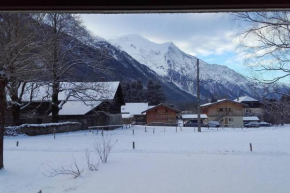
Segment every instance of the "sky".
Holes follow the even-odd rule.
[[[87,29],[91,31],[95,35],[108,40],[121,36],[131,34],[138,34],[154,42],[159,43],[172,42],[176,45],[183,51],[199,58],[210,64],[216,64],[225,65],[234,70],[246,76],[249,70],[244,64],[243,59],[237,50],[238,45],[234,39],[242,28],[244,24],[238,23],[231,18],[229,14],[225,13],[179,13],[174,14],[169,14],[84,14],[81,16]]]

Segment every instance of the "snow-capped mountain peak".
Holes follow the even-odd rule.
[[[130,35],[122,36],[109,40],[113,45],[126,52],[139,62],[147,66],[158,74],[182,89],[194,95],[196,91],[194,87],[196,75],[196,64],[197,58],[182,51],[172,42],[168,42],[160,44],[153,42],[137,34],[132,34]],[[209,64],[201,60],[200,61],[200,77],[202,81],[202,86],[208,93],[208,95],[212,95],[224,92],[228,93],[229,97],[233,97],[242,94],[248,94],[252,96],[251,89],[252,82],[233,70],[223,65]]]
[[[122,36],[116,39],[109,40],[110,44],[111,43],[120,49],[125,51],[139,62],[146,65],[147,66],[156,72],[160,75],[164,76],[167,75],[167,71],[169,68],[166,59],[164,58],[169,49],[175,47],[175,45],[171,42],[167,42],[162,44],[158,44],[151,41],[139,35],[135,34],[131,35]]]

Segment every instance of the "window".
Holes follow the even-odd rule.
[[[166,108],[165,112],[167,113],[168,111]]]
[[[232,122],[233,122],[233,118],[229,118],[229,121]]]
[[[219,112],[223,112],[223,108],[219,108],[218,111]]]

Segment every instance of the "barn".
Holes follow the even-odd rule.
[[[125,104],[121,87],[120,82],[60,82],[61,90],[58,96],[59,100],[59,122],[70,121],[76,121],[82,123],[82,127],[85,128],[97,125],[101,126],[106,125],[119,125],[122,123],[121,110],[121,106]],[[50,109],[52,88],[49,83],[41,82],[39,87],[36,88],[32,94],[27,91],[23,97],[23,103],[28,105],[21,113],[21,123],[38,124],[51,122],[51,114]]]

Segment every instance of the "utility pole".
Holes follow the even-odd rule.
[[[1,75],[1,70],[0,72],[0,170],[4,168],[4,146],[3,148],[4,142],[4,132],[5,120],[6,102],[6,98],[5,89],[6,81],[4,77],[2,76]]]
[[[199,59],[197,59],[197,102],[198,118],[198,132],[201,132],[201,127],[200,112],[200,86],[199,71]]]

